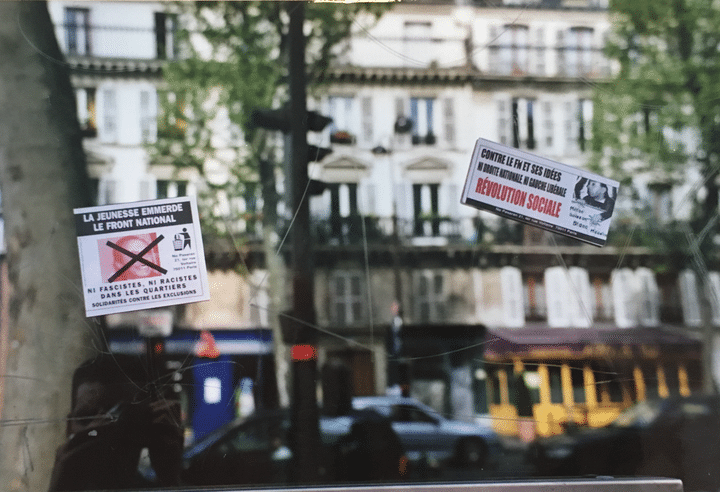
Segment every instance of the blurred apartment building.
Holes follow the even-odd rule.
[[[401,311],[403,356],[422,361],[412,365],[412,392],[435,406],[455,412],[466,393],[475,412],[484,412],[482,359],[485,331],[559,328],[632,330],[638,327],[671,327],[679,330],[700,326],[700,303],[690,269],[641,247],[593,247],[511,223],[460,204],[460,195],[476,138],[486,138],[580,168],[587,162],[591,132],[593,91],[612,71],[601,50],[611,27],[603,0],[543,0],[528,3],[504,2],[412,2],[395,4],[377,21],[359,15],[343,56],[328,72],[323,95],[307,104],[334,119],[315,143],[332,146],[333,153],[311,167],[311,177],[327,183],[323,194],[311,198],[315,252],[315,301],[321,335],[320,362],[339,359],[351,367],[355,394],[383,393],[388,385],[386,340],[396,312]],[[201,175],[151,161],[145,146],[158,137],[158,93],[163,90],[162,63],[180,55],[175,35],[178,20],[162,3],[51,1],[49,5],[59,43],[71,67],[89,165],[99,204],[168,197],[194,193],[203,186]],[[273,313],[264,308],[271,296],[261,248],[251,241],[241,252],[208,251],[212,300],[175,312],[175,328],[232,330],[268,327]],[[641,176],[645,180],[648,206],[665,220],[674,189]],[[253,257],[249,275],[239,275],[232,266]],[[111,317],[109,325],[121,327],[133,323],[132,315]],[[257,238],[258,232],[247,224],[245,238]],[[720,308],[713,306],[715,316],[720,322]]]

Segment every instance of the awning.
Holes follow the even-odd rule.
[[[514,356],[549,358],[555,357],[560,358],[584,356],[591,357],[609,357],[630,358],[638,356],[645,358],[657,358],[661,352],[681,352],[691,357],[700,356],[701,342],[690,333],[680,333],[677,328],[667,326],[654,328],[644,327],[622,329],[612,325],[587,328],[551,328],[544,324],[538,324],[519,329],[488,329],[484,354],[487,359],[502,359]]]

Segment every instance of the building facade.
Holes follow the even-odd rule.
[[[590,149],[594,91],[613,71],[602,50],[611,26],[605,5],[591,0],[569,0],[557,2],[473,4],[447,1],[394,4],[377,20],[359,14],[343,53],[325,76],[323,93],[307,103],[334,121],[313,143],[332,146],[333,154],[311,165],[310,177],[324,183],[324,192],[310,199],[315,247],[315,297],[321,364],[336,359],[351,367],[355,394],[380,394],[395,383],[388,374],[388,361],[398,357],[410,362],[410,392],[441,410],[466,419],[486,411],[482,339],[486,329],[612,328],[661,327],[682,330],[702,325],[697,285],[685,264],[643,247],[591,247],[515,224],[460,204],[460,195],[476,138],[483,137],[577,167],[585,167]],[[176,169],[151,160],[146,147],[173,123],[162,121],[158,100],[163,91],[162,64],[182,55],[175,35],[178,19],[161,3],[52,1],[49,6],[58,39],[71,68],[89,166],[100,204],[177,196],[197,192],[204,178],[193,171]],[[264,249],[249,245],[232,252],[208,250],[212,301],[175,311],[174,326],[195,329],[245,329],[269,326],[278,314],[268,309],[272,297]],[[404,350],[393,352],[391,332],[401,319]],[[125,327],[136,322],[131,315],[109,318],[109,326]]]

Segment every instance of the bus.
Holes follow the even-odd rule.
[[[561,434],[573,426],[603,427],[612,422],[622,410],[637,402],[653,398],[665,398],[678,395],[687,396],[701,391],[701,342],[690,335],[664,328],[618,329],[614,327],[600,328],[561,329],[544,326],[515,329],[496,329],[488,331],[484,355],[488,397],[488,410],[495,429],[500,435],[515,436],[528,440],[534,437]]]

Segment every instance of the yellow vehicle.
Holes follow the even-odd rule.
[[[613,329],[562,329],[546,328],[501,329],[489,331],[485,353],[489,411],[495,429],[499,434],[527,438],[560,434],[569,426],[603,427],[613,421],[621,411],[636,402],[651,398],[664,398],[674,395],[688,396],[701,390],[701,343],[690,336],[657,328]]]

